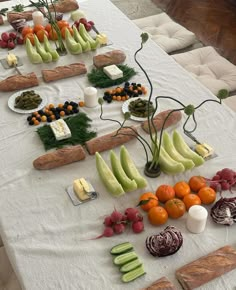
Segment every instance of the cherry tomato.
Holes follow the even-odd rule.
[[[45,27],[42,25],[38,25],[40,24],[36,25],[35,25],[33,29],[33,31],[36,35],[37,33],[37,32],[41,30],[45,30]]]
[[[23,39],[27,34],[32,33],[33,33],[33,28],[32,28],[29,26],[25,26],[22,30],[21,35],[22,33]]]
[[[44,36],[45,34],[48,39],[49,35],[47,31],[45,30],[39,30],[36,34],[40,42],[44,42]]]
[[[25,35],[24,39],[24,43],[25,43],[27,38],[29,39],[32,45],[34,45],[34,34],[33,33],[29,33]]]
[[[58,36],[55,30],[56,29],[51,29],[49,33],[49,39],[53,40],[57,40],[58,38]]]
[[[65,36],[66,30],[67,28],[72,36],[73,36],[73,29],[70,27],[66,27],[66,26],[62,28],[61,31],[62,38],[65,39]]]
[[[45,27],[45,30],[49,33],[52,28],[51,24],[47,24]]]
[[[61,29],[64,27],[70,27],[70,26],[69,22],[68,22],[64,20],[61,20],[57,22],[58,27]]]

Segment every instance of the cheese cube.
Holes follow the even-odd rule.
[[[206,158],[210,156],[214,153],[214,149],[212,147],[205,143],[201,144],[197,144],[195,148],[195,151],[204,158]]]
[[[73,184],[73,188],[74,192],[78,198],[82,201],[89,199],[90,199],[89,195],[85,192],[84,188],[80,181],[80,179],[75,179],[77,180],[74,180]]]
[[[71,137],[71,132],[65,121],[62,119],[60,119],[55,121],[51,123],[50,122],[50,126],[53,132],[56,139],[57,140],[59,141],[60,140],[66,139]]]
[[[103,68],[104,73],[110,78],[110,79],[115,80],[123,77],[123,71],[119,69],[116,65],[110,65]]]

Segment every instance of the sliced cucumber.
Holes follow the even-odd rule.
[[[105,186],[110,193],[115,196],[119,196],[124,194],[124,191],[120,183],[119,183],[114,175],[111,170],[98,152],[96,152],[96,165],[99,175]]]
[[[133,270],[122,275],[122,281],[125,282],[125,283],[130,282],[143,275],[147,273],[145,271],[143,265],[141,265],[141,266]]]
[[[190,148],[185,141],[181,135],[175,130],[173,133],[173,143],[177,151],[183,156],[190,159],[194,162],[195,166],[199,166],[203,164],[204,163],[204,159],[199,155],[192,150]]]
[[[142,265],[141,261],[138,258],[134,260],[123,265],[120,269],[121,272],[124,273],[131,271]]]
[[[112,248],[110,252],[111,254],[116,255],[125,253],[133,249],[133,245],[129,242],[125,242],[120,244],[119,244],[113,247]]]
[[[168,174],[177,174],[185,171],[185,168],[182,163],[176,161],[172,158],[170,156],[166,151],[162,145],[160,149],[159,162],[160,166],[162,171]]]
[[[113,150],[111,150],[110,153],[110,158],[112,169],[113,172],[118,181],[122,186],[125,192],[133,191],[137,189],[137,185],[134,179],[132,180],[127,176],[124,170],[121,165],[120,161]]]
[[[138,188],[144,188],[147,186],[147,182],[146,180],[139,172],[130,156],[128,151],[124,145],[121,146],[120,154],[120,158],[121,164],[126,174],[131,180],[135,180],[136,183]]]
[[[185,170],[189,170],[193,168],[195,166],[194,162],[190,159],[184,157],[178,152],[174,146],[170,136],[169,135],[166,131],[165,131],[163,135],[163,140],[162,138],[163,143],[163,147],[170,156],[172,158],[176,161],[181,163],[184,165],[185,169]]]
[[[133,260],[138,258],[137,254],[133,251],[126,253],[116,256],[113,260],[113,261],[115,265],[119,265],[120,266]]]

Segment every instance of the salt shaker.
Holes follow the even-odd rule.
[[[88,87],[84,89],[84,98],[85,106],[88,107],[94,107],[98,105],[97,90],[95,87]]]
[[[188,230],[193,233],[200,233],[204,231],[206,224],[208,213],[206,209],[202,206],[198,205],[193,205],[195,206],[191,206],[188,212],[187,221],[186,225]]]

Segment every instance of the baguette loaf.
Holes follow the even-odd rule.
[[[190,263],[182,267],[176,271],[176,276],[182,286],[186,290],[191,290],[196,288],[232,270],[236,268],[236,250],[230,246],[225,246],[213,252]]]
[[[160,131],[163,125],[165,119],[171,111],[172,110],[167,110],[159,113],[153,118],[153,122],[155,127],[157,131]],[[176,111],[172,113],[171,114],[168,118],[165,123],[164,128],[166,128],[173,125],[178,123],[181,120],[182,116],[181,112],[180,111]],[[148,121],[144,121],[141,125],[142,129],[146,132],[149,133],[149,130]],[[151,132],[154,132],[154,128],[151,124]]]
[[[50,152],[46,154],[39,157],[33,161],[33,165],[35,169],[44,170],[52,169],[55,168],[68,164],[85,159],[86,155],[84,150],[82,146],[80,145],[75,145],[77,146],[73,146],[56,150],[57,151]]]
[[[176,290],[176,288],[166,277],[162,277],[146,288],[140,289],[143,290]]]
[[[13,21],[20,19],[26,19],[24,20],[28,21],[32,20],[32,15],[34,11],[37,11],[37,9],[32,9],[34,10],[30,10],[19,12],[9,11],[7,14],[7,19],[10,24]],[[44,8],[40,8],[40,10],[44,11]]]
[[[125,61],[126,57],[125,53],[123,51],[119,50],[114,50],[106,53],[97,55],[93,57],[93,63],[97,68],[101,68],[109,65],[116,64],[120,64]]]
[[[86,142],[85,145],[90,155],[92,155],[96,153],[97,152],[101,152],[112,149],[113,148],[123,144],[135,138],[136,136],[136,131],[135,127],[132,127],[132,129],[128,128],[123,128],[120,130],[118,135],[116,135],[117,131],[115,131],[106,135],[94,138]]]
[[[16,74],[18,75],[11,76],[1,81],[0,82],[0,91],[4,91],[6,92],[11,91],[24,89],[36,86],[40,85],[39,84],[36,74],[32,72],[26,75],[22,75]]]
[[[59,0],[59,1],[53,4],[54,5],[49,5],[49,7],[50,11],[54,11],[62,13],[64,13],[73,11],[80,8],[79,7],[78,1],[74,0]]]
[[[49,69],[43,70],[42,71],[42,75],[45,82],[49,82],[58,80],[87,73],[87,71],[86,66],[82,63],[74,63],[72,64],[63,66],[59,66],[54,69],[48,70]]]

